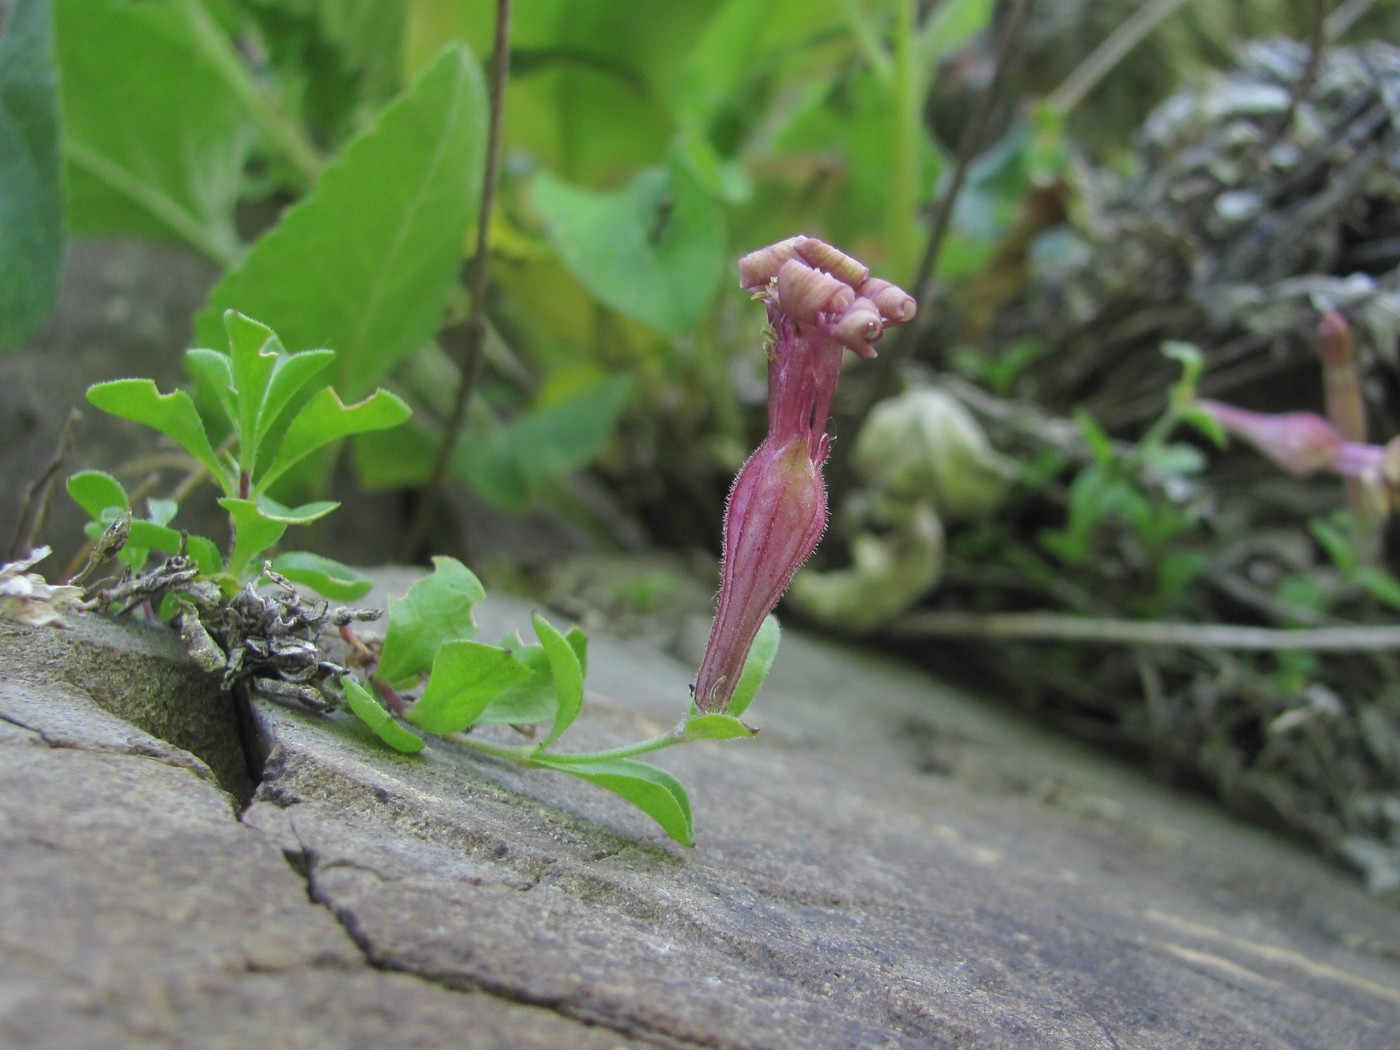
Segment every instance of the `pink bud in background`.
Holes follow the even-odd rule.
[[[1215,418],[1232,434],[1248,442],[1282,469],[1301,477],[1323,469],[1337,470],[1337,458],[1345,441],[1344,436],[1331,423],[1314,413],[1298,412],[1275,414],[1254,412],[1212,400],[1202,400],[1197,403]]]
[[[890,283],[870,278],[867,267],[824,242],[799,235],[744,256],[739,263],[741,285],[765,303],[774,337],[770,351],[768,435],[736,476],[725,512],[721,583],[716,615],[695,686],[695,702],[702,712],[725,711],[759,629],[824,533],[829,512],[821,467],[828,451],[827,423],[845,348],[870,358],[885,328],[913,319],[916,309],[914,299]]]

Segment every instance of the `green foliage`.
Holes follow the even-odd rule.
[[[331,364],[336,354],[328,349],[288,353],[273,330],[230,309],[224,317],[230,354],[198,348],[186,354],[190,372],[207,384],[232,427],[225,453],[216,452],[208,436],[211,428],[186,390],[162,394],[151,380],[129,379],[96,384],[88,390],[88,401],[105,412],[149,426],[170,438],[200,464],[223,492],[218,504],[229,513],[234,543],[219,569],[212,569],[212,542],[201,538],[190,546],[203,572],[217,576],[229,593],[259,568],[259,559],[280,541],[288,526],[311,524],[337,508],[336,502],[320,501],[287,509],[266,494],[267,487],[288,469],[336,437],[395,426],[407,419],[410,409],[395,396],[381,389],[355,406],[344,406],[332,389],[323,387],[307,400],[298,397],[319,372]],[[289,569],[288,577],[343,599],[364,593],[369,584],[350,569],[322,556],[284,553],[280,562]],[[114,477],[87,471],[69,480],[69,492],[101,528],[132,509],[126,493]],[[175,514],[174,501],[152,502],[151,520],[133,522],[131,543],[124,556],[129,567],[137,570],[151,547],[173,553],[181,548],[179,533],[163,528]]]
[[[538,613],[531,615],[539,646],[525,646],[516,637],[496,646],[478,642],[472,608],[485,594],[477,578],[455,558],[435,557],[433,573],[415,582],[404,596],[389,598],[389,621],[379,658],[368,671],[373,691],[349,677],[342,680],[349,708],[383,742],[405,754],[423,749],[424,740],[414,729],[433,735],[450,735],[457,744],[527,767],[556,770],[616,793],[649,814],[670,837],[684,845],[693,845],[693,821],[687,791],[672,774],[637,759],[639,755],[687,742],[754,737],[756,732],[736,717],[755,696],[776,654],[779,636],[778,622],[769,616],[746,664],[729,714],[688,714],[669,733],[605,751],[561,752],[553,749],[583,711],[587,657],[586,638],[576,627],[562,633]],[[471,730],[493,724],[507,724],[517,729],[545,729],[538,742],[505,746],[486,740]],[[426,675],[426,683],[417,699],[405,699],[398,691],[419,686]],[[386,706],[374,696],[391,697]]]
[[[0,23],[0,130],[0,261],[0,350],[17,346],[36,331],[49,313],[56,295],[62,258],[62,213],[57,92],[53,60],[53,38],[49,0],[17,0],[6,26]]]
[[[1150,587],[1136,598],[1137,613],[1157,616],[1174,609],[1208,563],[1205,553],[1192,544],[1200,525],[1200,508],[1190,499],[1194,479],[1205,468],[1205,458],[1197,447],[1170,439],[1181,423],[1199,424],[1193,408],[1195,386],[1201,370],[1199,350],[1179,342],[1162,348],[1165,355],[1181,363],[1184,371],[1171,390],[1166,411],[1133,446],[1118,446],[1087,412],[1075,413],[1091,461],[1077,471],[1068,487],[1064,525],[1039,531],[1037,544],[1067,568],[1081,569],[1106,559],[1105,537],[1125,531],[1133,546],[1125,554],[1130,571],[1147,574]],[[1047,573],[1037,570],[1035,578],[1043,579]]]

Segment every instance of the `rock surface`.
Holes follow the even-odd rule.
[[[0,1044],[7,1046],[343,1046],[1096,1047],[1391,1047],[1400,1024],[1400,915],[1306,853],[901,667],[791,634],[752,716],[767,726],[757,740],[676,748],[657,758],[691,787],[699,845],[685,851],[612,795],[546,772],[523,772],[438,744],[417,758],[389,754],[348,718],[323,719],[259,702],[252,713],[267,757],[252,803],[242,810],[195,758],[102,711],[81,683],[27,671],[25,639],[12,631],[0,638]],[[662,730],[679,716],[691,670],[646,641],[592,636],[589,698],[573,747],[611,746]],[[528,605],[494,597],[478,609],[488,638],[528,623]]]

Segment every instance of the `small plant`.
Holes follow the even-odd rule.
[[[262,564],[262,555],[279,543],[289,526],[316,522],[337,508],[335,501],[319,501],[288,509],[269,496],[270,487],[290,469],[322,447],[350,435],[397,426],[409,417],[409,408],[395,395],[381,389],[356,405],[346,406],[331,387],[322,387],[305,399],[305,387],[335,359],[334,350],[320,349],[288,354],[271,328],[231,310],[223,316],[231,352],[192,348],[185,357],[189,370],[222,411],[223,419],[207,419],[184,389],[162,395],[150,379],[125,379],[96,384],[88,390],[88,401],[105,412],[149,426],[170,438],[193,458],[223,492],[217,503],[230,515],[230,542],[224,551],[209,538],[179,532],[169,525],[179,511],[176,500],[148,499],[148,517],[133,521],[120,557],[132,574],[140,571],[151,549],[187,557],[202,579],[214,583],[225,598],[232,596]],[[353,599],[368,591],[370,583],[342,564],[307,551],[278,554],[271,565],[282,576],[336,599]],[[101,471],[84,471],[68,479],[70,496],[94,519],[88,530],[94,537],[133,512],[129,496],[116,478]],[[217,449],[209,436],[224,430],[229,434]]]

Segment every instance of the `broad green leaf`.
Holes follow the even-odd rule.
[[[688,796],[682,783],[671,774],[655,766],[632,759],[618,759],[588,763],[561,761],[547,754],[536,754],[532,760],[533,764],[564,772],[616,793],[647,813],[672,839],[685,846],[693,846],[693,824]]]
[[[529,677],[495,697],[476,720],[481,724],[533,725],[548,722],[552,725],[559,707],[559,698],[549,658],[543,646],[520,644],[518,636],[502,643],[503,647],[512,649],[520,663],[528,670]],[[587,639],[583,631],[575,625],[564,635],[578,660],[582,674],[587,674]]]
[[[684,737],[687,741],[707,739],[721,740],[756,736],[757,731],[730,714],[711,713],[691,716],[686,721],[684,728]]]
[[[71,498],[94,520],[100,519],[103,511],[113,507],[123,512],[131,510],[129,498],[123,486],[113,475],[97,470],[78,472],[67,479],[66,488]]]
[[[571,185],[543,172],[533,185],[533,200],[544,221],[552,245],[570,272],[604,304],[673,336],[696,328],[710,305],[728,263],[723,212],[684,164],[674,163],[667,168],[646,169],[618,191],[599,192]]]
[[[0,295],[0,350],[17,346],[35,333],[51,311],[56,296],[63,253],[63,211],[60,173],[59,120],[50,0],[16,0],[7,23],[0,19],[0,183]]]
[[[227,482],[227,473],[218,460],[210,443],[202,421],[190,396],[183,389],[164,395],[160,394],[154,382],[148,379],[125,379],[96,384],[88,389],[87,398],[90,403],[108,413],[149,426],[171,438],[222,482]]]
[[[284,519],[267,515],[254,501],[228,497],[218,499],[219,505],[229,512],[233,527],[234,539],[233,549],[228,560],[228,571],[240,579],[254,560],[278,542],[290,523]]]
[[[196,324],[197,342],[217,346],[223,310],[233,308],[274,321],[284,345],[295,347],[332,346],[337,350],[336,384],[348,397],[362,397],[408,352],[436,333],[459,267],[467,228],[479,200],[485,121],[485,94],[479,68],[464,46],[448,47],[408,91],[384,108],[373,125],[356,137],[324,171],[308,195],[286,211],[278,225],[263,235],[215,287]]]
[[[780,640],[780,630],[778,620],[770,614],[762,623],[744,665],[727,709],[728,714],[738,717],[748,708],[767,676],[774,660]]]
[[[202,574],[212,576],[219,574],[223,568],[223,557],[218,545],[206,537],[191,534],[186,537],[188,555],[192,558]]]
[[[413,753],[421,751],[425,745],[425,741],[393,718],[383,705],[363,686],[352,678],[345,677],[340,680],[350,710],[382,741],[400,752]]]
[[[322,387],[293,418],[272,460],[256,479],[254,491],[261,493],[294,465],[319,448],[346,436],[395,427],[407,420],[412,412],[404,401],[382,388],[357,404],[346,406],[332,387]]]
[[[55,18],[70,228],[76,233],[153,235],[181,240],[223,264],[234,258],[240,244],[234,225],[234,210],[255,131],[247,110],[213,60],[202,49],[187,12],[177,5],[109,0],[55,0]]]
[[[474,574],[456,559],[440,556],[433,558],[434,572],[416,582],[402,598],[391,596],[388,600],[388,622],[383,650],[376,675],[393,686],[408,682],[428,672],[439,649],[448,642],[473,638],[477,630],[471,607],[485,597],[485,590]]]
[[[353,601],[365,595],[373,586],[372,581],[357,571],[333,559],[310,552],[295,551],[279,554],[273,561],[274,570],[296,583],[309,587],[326,598],[338,601]]]
[[[566,637],[536,612],[532,617],[532,624],[549,661],[557,702],[553,723],[549,733],[541,744],[541,748],[547,748],[556,741],[578,717],[584,701],[583,670],[578,656]]]
[[[508,509],[526,509],[539,486],[563,473],[584,466],[597,455],[609,437],[632,388],[626,376],[615,376],[600,380],[562,401],[533,411],[507,425],[482,433],[468,432],[454,455],[454,469],[492,502]]]
[[[530,672],[508,650],[474,641],[460,640],[443,643],[433,661],[431,675],[422,696],[407,712],[406,719],[419,728],[431,733],[443,734],[461,731],[474,723],[493,698],[517,683]]]

